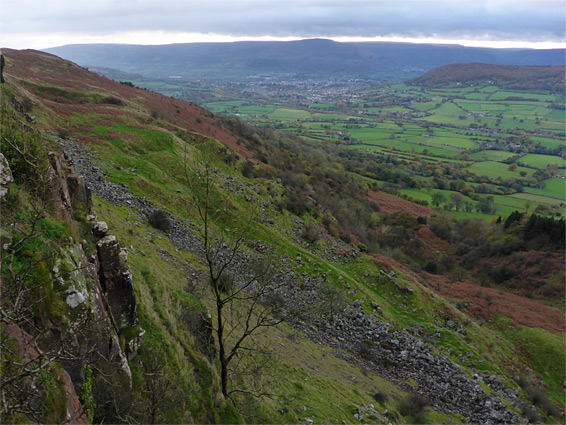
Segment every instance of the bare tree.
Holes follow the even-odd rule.
[[[270,294],[277,290],[281,283],[274,278],[276,272],[275,262],[270,255],[264,255],[263,259],[253,258],[246,251],[245,246],[255,227],[262,208],[259,204],[251,205],[249,212],[238,210],[229,193],[221,187],[221,175],[208,158],[185,166],[185,175],[188,189],[201,226],[200,231],[203,243],[202,257],[207,270],[209,287],[215,304],[214,331],[217,340],[222,394],[235,403],[233,395],[247,391],[229,380],[229,375],[232,373],[245,381],[246,373],[240,367],[241,374],[237,371],[235,365],[247,364],[244,358],[249,353],[257,352],[258,346],[253,343],[251,336],[261,329],[279,324],[283,319],[273,317],[274,305],[266,302]],[[257,367],[259,363],[254,363],[253,356],[247,356],[247,359]],[[252,395],[266,394],[262,390]]]

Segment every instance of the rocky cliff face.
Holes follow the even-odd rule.
[[[39,317],[37,326],[30,327],[10,316],[11,311],[6,307],[6,324],[3,330],[15,346],[19,358],[26,359],[31,364],[58,361],[63,366],[58,379],[61,387],[65,392],[66,420],[75,423],[87,423],[87,417],[77,394],[82,394],[89,364],[102,363],[131,383],[131,373],[128,362],[136,355],[145,331],[140,328],[131,270],[127,265],[127,253],[122,249],[114,236],[108,234],[108,227],[102,222],[96,222],[93,227],[94,238],[98,238],[95,251],[87,254],[87,240],[77,242],[70,238],[69,242],[59,247],[50,272],[52,279],[52,288],[61,298],[62,313],[56,317]],[[91,211],[89,218],[94,219],[90,192],[83,177],[73,172],[62,154],[49,152],[49,195],[55,214],[62,220],[71,223],[73,219],[73,205],[82,204],[81,210]],[[8,185],[13,179],[8,162],[2,160],[2,200],[8,193]],[[43,395],[39,392],[27,400],[32,411],[38,407]],[[34,379],[29,379],[23,383],[22,391],[33,393]],[[11,237],[4,248],[10,250]]]
[[[13,182],[14,179],[8,163],[6,159],[2,153],[0,153],[0,201],[4,201],[6,197],[9,193],[9,184]]]
[[[75,264],[86,265],[82,268],[84,280],[91,281],[91,286],[82,284],[79,279],[68,282],[69,286],[66,302],[70,309],[79,311],[81,316],[91,315],[94,320],[97,332],[85,335],[84,341],[76,341],[81,353],[94,348],[101,351],[101,355],[117,365],[131,380],[131,374],[127,359],[134,357],[144,334],[143,328],[136,329],[132,338],[119,340],[121,331],[139,325],[136,301],[131,271],[127,265],[127,251],[121,248],[114,235],[108,235],[108,226],[103,222],[94,222],[93,235],[99,239],[96,245],[96,251],[87,262],[83,249],[84,243],[75,246],[71,255]],[[63,217],[72,215],[72,199],[83,204],[90,211],[92,204],[90,191],[83,176],[74,173],[70,167],[62,167],[66,162],[62,156],[50,153],[50,162],[52,166],[56,190],[54,197]],[[81,385],[84,375],[84,367],[74,366],[74,382]],[[94,221],[96,215],[90,214],[88,218]]]

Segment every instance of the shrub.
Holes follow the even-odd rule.
[[[307,224],[304,228],[301,237],[307,242],[311,244],[315,243],[319,238],[319,232],[316,226],[311,224]]]
[[[438,272],[438,266],[435,262],[431,261],[429,261],[423,268],[423,270],[429,273],[433,274],[437,274]]]
[[[524,389],[529,399],[533,405],[538,406],[543,410],[550,416],[559,417],[560,413],[559,411],[546,396],[546,394],[542,390],[532,387],[528,386],[524,388]]]
[[[32,100],[29,97],[25,96],[27,97],[23,97],[21,102],[22,104],[23,112],[27,112],[28,113],[32,111],[33,109],[33,104]]]
[[[363,243],[359,243],[358,245],[358,249],[362,252],[367,252],[368,250],[368,246]]]
[[[529,421],[529,423],[537,423],[541,420],[536,410],[526,405],[522,406],[521,410],[523,417]]]
[[[388,396],[386,394],[379,392],[377,392],[372,396],[375,401],[379,403],[383,403],[387,401],[388,400]]]
[[[352,242],[352,238],[351,238],[350,234],[344,232],[340,232],[339,237],[343,242],[348,243],[348,244]]]
[[[231,273],[224,269],[218,279],[218,287],[221,292],[228,292],[233,288],[234,284],[234,277]]]
[[[453,223],[451,219],[447,216],[438,216],[430,219],[430,228],[433,233],[440,238],[445,240],[449,239],[453,231]]]
[[[59,138],[64,139],[68,138],[70,133],[69,133],[68,129],[62,128],[57,128],[57,134]]]
[[[304,198],[299,195],[293,193],[284,203],[284,208],[293,214],[299,216],[303,214],[312,210],[311,206],[308,203],[305,198]]]
[[[285,308],[286,298],[282,295],[278,293],[273,292],[268,294],[263,301],[266,305],[272,308],[272,312],[275,317],[279,318],[283,317],[283,313]]]
[[[416,423],[420,424],[425,423],[426,417],[425,407],[428,405],[428,400],[422,396],[417,394],[410,394],[404,399],[400,402],[398,407],[399,411],[403,416],[411,419],[411,423]]]
[[[371,359],[371,347],[373,344],[370,340],[365,340],[361,342],[358,350],[358,354],[364,359],[369,360]]]
[[[123,103],[123,102],[120,98],[111,95],[104,98],[103,98],[101,103],[108,104],[118,105],[122,105]]]
[[[254,165],[250,160],[246,160],[242,165],[242,174],[244,177],[251,178],[254,176]]]
[[[153,211],[148,218],[149,223],[155,228],[162,231],[167,232],[171,227],[171,223],[170,219],[168,215],[165,211],[159,209]]]

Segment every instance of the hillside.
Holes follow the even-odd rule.
[[[160,77],[179,76],[185,78],[222,79],[231,78],[245,78],[250,75],[261,76],[269,73],[319,78],[373,78],[390,80],[404,80],[442,65],[465,62],[478,62],[507,65],[558,65],[564,62],[564,50],[529,50],[474,48],[455,45],[429,45],[421,44],[372,42],[360,43],[340,43],[322,39],[285,42],[253,42],[176,44],[159,46],[90,44],[82,45],[70,45],[51,48],[46,51],[86,66],[111,68],[150,77]]]
[[[480,85],[488,83],[507,89],[524,90],[546,90],[557,93],[563,93],[565,84],[566,67],[562,65],[541,67],[542,66],[523,66],[497,65],[482,63],[458,63],[436,68],[406,83],[426,87],[435,88],[444,87]]]
[[[563,256],[559,243],[546,234],[554,224],[525,215],[512,219],[506,234],[481,221],[464,228],[429,209],[369,191],[370,185],[350,170],[349,158],[268,129],[254,128],[231,117],[219,117],[194,105],[107,79],[45,52],[4,50],[6,83],[2,88],[2,245],[2,350],[3,390],[2,422],[97,423],[499,423],[555,422],[564,420],[564,316],[562,310],[519,295],[507,296],[500,287],[483,289],[468,274],[438,276],[419,268],[422,253],[431,254],[430,261],[457,260],[464,235],[477,244],[501,239],[518,241],[523,227],[540,234],[532,250],[551,241],[554,251],[547,257],[557,264]],[[367,253],[369,241],[384,247],[388,243],[413,249],[414,260],[404,263],[390,258],[391,248]],[[560,266],[548,261],[549,281],[561,281]]]

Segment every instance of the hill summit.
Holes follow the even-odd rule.
[[[466,86],[486,84],[492,84],[503,88],[519,90],[546,90],[557,93],[563,93],[565,84],[566,67],[562,65],[548,66],[525,66],[499,65],[480,63],[460,63],[441,66],[407,82],[413,85],[435,88],[462,85]]]

